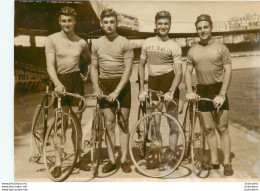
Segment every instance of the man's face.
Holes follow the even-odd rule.
[[[74,16],[64,15],[60,15],[59,19],[59,23],[63,31],[66,33],[74,32],[74,27],[76,23],[75,18]]]
[[[157,20],[156,23],[156,27],[157,33],[158,35],[163,37],[168,35],[168,34],[170,30],[171,24],[169,19],[167,18],[161,18]]]
[[[212,27],[211,27],[209,22],[207,21],[202,21],[196,24],[198,25],[196,27],[197,33],[200,39],[205,41],[206,40],[210,39],[212,30]]]
[[[116,16],[107,16],[109,17],[104,17],[101,22],[101,25],[106,34],[112,34],[116,32],[117,22],[116,18],[114,17]]]

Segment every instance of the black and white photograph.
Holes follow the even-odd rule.
[[[92,1],[83,0],[76,1],[14,0],[14,53],[13,58],[14,94],[13,99],[14,109],[13,129],[14,161],[14,182],[259,182],[260,170],[260,2],[256,1]]]

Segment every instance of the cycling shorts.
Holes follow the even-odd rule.
[[[172,84],[173,80],[175,76],[174,71],[172,71],[170,72],[162,75],[154,76],[148,76],[148,88],[154,90],[158,91],[162,91],[163,93],[164,94],[169,91],[170,88]],[[179,88],[178,87],[174,93],[173,98],[178,99],[180,94]],[[154,100],[158,100],[158,98],[154,95],[152,95],[152,99]]]
[[[219,82],[221,83],[217,83],[208,85],[197,84],[197,93],[201,98],[205,98],[214,99],[216,95],[218,95],[220,92],[222,86],[222,82]],[[214,107],[214,106],[212,102],[205,101],[201,100],[203,101],[199,101],[198,106],[199,111],[204,112],[209,112],[218,110]],[[220,110],[229,110],[229,103],[227,95],[225,95],[226,99],[222,106],[221,105]]]
[[[75,93],[75,94],[84,95],[84,84],[81,78],[80,73],[81,72],[71,72],[73,73],[59,74],[57,75],[60,82],[64,85],[66,92]],[[79,107],[81,102],[80,103],[80,99],[69,96],[64,96],[66,97],[62,97],[61,104],[63,106],[74,106]],[[57,100],[56,98],[54,105],[54,107],[57,107]]]
[[[124,88],[121,91],[118,97],[117,98],[120,103],[120,107],[123,108],[131,108],[131,86],[130,81],[128,81]],[[108,95],[114,91],[119,83],[121,79],[122,78],[114,79],[105,79],[99,78],[99,86],[102,91],[104,95]],[[102,109],[107,108],[116,107],[116,103],[111,103],[104,99],[103,98],[100,102],[100,108]]]

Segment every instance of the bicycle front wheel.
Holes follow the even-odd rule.
[[[94,110],[92,125],[92,129],[91,134],[92,132],[91,152],[91,160],[92,166],[91,164],[92,171],[94,176],[98,176],[98,171],[100,163],[101,157],[102,136],[104,122],[101,111],[100,109],[97,113]]]
[[[45,138],[43,150],[44,162],[47,173],[51,180],[56,181],[63,181],[67,179],[73,171],[75,164],[77,161],[79,150],[79,140],[78,127],[77,123],[75,119],[72,115],[68,113],[62,112],[63,113],[58,113],[54,123],[48,130]]]
[[[31,151],[32,153],[30,158],[30,162],[34,163],[38,163],[40,161],[42,154],[43,143],[44,119],[44,109],[40,106],[42,105],[37,105],[37,106],[34,113],[32,121],[31,136]]]
[[[208,177],[210,172],[209,165],[209,159],[206,154],[205,147],[206,146],[205,137],[203,126],[204,125],[200,124],[200,115],[197,113],[196,112],[194,119],[194,124],[192,130],[192,136],[191,141],[192,139],[191,148],[191,156],[193,173],[198,177],[200,178],[204,178]]]
[[[188,103],[185,113],[184,118],[183,127],[184,135],[185,133],[186,146],[184,158],[184,162],[185,160],[188,164],[191,163],[191,153],[190,148],[191,150],[191,138],[192,130],[193,118],[194,110],[193,112],[193,107],[192,103]]]
[[[135,166],[139,172],[147,176],[152,177],[163,177],[168,175],[175,171],[180,164],[183,158],[185,151],[185,138],[184,133],[181,126],[177,120],[169,114],[160,112],[153,112],[142,117],[134,126],[131,132],[129,146],[129,150],[131,158]]]

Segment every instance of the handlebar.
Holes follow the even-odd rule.
[[[183,111],[183,110],[185,103],[191,102],[194,101],[196,102],[201,101],[205,101],[212,102],[213,104],[213,100],[208,98],[202,98],[198,96],[198,98],[193,100],[191,100],[185,99],[184,103],[180,106],[179,113],[180,115]]]
[[[56,97],[69,96],[77,98],[81,100],[82,102],[83,100],[83,105],[82,109],[79,109],[81,110],[75,112],[77,115],[77,113],[81,113],[85,110],[86,106],[86,102],[84,97],[80,95],[68,92],[54,91],[53,91],[51,95],[51,101],[49,105],[47,106],[43,106],[44,109],[49,109],[54,103],[55,96]]]
[[[108,95],[99,95],[99,96],[92,94],[87,94],[83,96],[86,97],[90,97],[94,98],[98,100],[104,99],[108,97]],[[117,104],[117,111],[120,111],[121,108],[120,103],[118,99],[115,99],[114,103],[115,101]]]
[[[148,96],[147,94],[146,99],[151,99],[151,95],[149,94],[155,94],[155,95],[158,99],[158,103],[150,106],[147,106],[147,109],[154,109],[158,107],[161,102],[165,102],[164,99],[163,92],[150,89],[148,89]],[[169,102],[172,102],[176,107],[177,105],[177,104],[173,99]]]

